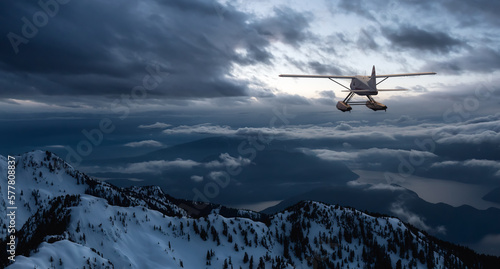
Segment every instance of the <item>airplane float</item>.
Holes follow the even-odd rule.
[[[433,75],[437,73],[433,72],[409,73],[398,74],[376,75],[375,66],[373,67],[371,76],[365,76],[357,75],[353,76],[319,75],[297,75],[283,74],[279,77],[316,78],[327,78],[343,87],[347,89],[345,92],[349,92],[345,99],[342,101],[338,101],[336,107],[343,112],[350,111],[352,110],[351,105],[365,105],[374,111],[381,110],[386,110],[387,106],[378,102],[373,99],[372,95],[377,95],[379,91],[405,91],[408,89],[377,89],[377,85],[381,83],[390,77],[416,76],[425,75]],[[355,94],[368,97],[368,101],[364,102],[358,101],[350,101]],[[349,88],[334,79],[351,79],[350,88]],[[376,78],[384,78],[377,83]]]

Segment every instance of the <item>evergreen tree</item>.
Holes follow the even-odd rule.
[[[396,264],[396,269],[402,269],[402,263],[401,259],[399,259]]]
[[[261,257],[260,256],[258,267],[256,268],[261,269],[265,269],[265,263],[263,258]]]

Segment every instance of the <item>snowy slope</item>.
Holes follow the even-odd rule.
[[[21,156],[16,156],[16,207],[17,205],[16,229],[19,230],[27,220],[31,216],[40,208],[47,204],[49,200],[57,196],[69,194],[79,194],[84,193],[85,189],[83,182],[84,175],[75,170],[61,159],[52,154],[39,151],[24,154]],[[4,193],[6,193],[7,185],[6,174],[7,176],[7,163],[5,157],[0,157],[0,188],[2,191],[2,197],[1,201],[2,205],[7,202],[7,198]],[[5,215],[6,207],[3,205],[0,209],[0,214]],[[0,235],[5,236],[6,230],[1,230]],[[6,219],[0,218],[0,226]]]
[[[92,268],[112,268],[111,264],[108,260],[101,257],[96,252],[85,246],[71,242],[67,240],[62,240],[52,243],[48,243],[44,242],[40,245],[39,250],[28,258],[23,256],[18,257],[14,265],[13,265],[8,268],[36,268],[60,268],[81,268],[83,265],[92,266]]]
[[[36,151],[18,157],[17,170],[18,235],[19,240],[16,261],[7,268],[241,268],[400,268],[454,268],[487,266],[490,261],[470,251],[432,238],[395,218],[369,215],[353,209],[313,202],[301,202],[281,212],[268,216],[253,212],[244,211],[228,214],[228,209],[211,204],[206,214],[192,216],[179,206],[179,201],[165,194],[157,187],[136,187],[124,189],[91,178],[77,171],[53,154]],[[0,172],[2,176],[6,174],[6,159],[0,157]],[[1,178],[2,196],[6,187],[6,180]],[[7,234],[2,230],[2,239]],[[7,260],[2,255],[2,263]]]

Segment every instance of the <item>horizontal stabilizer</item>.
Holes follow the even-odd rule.
[[[349,90],[342,90],[342,92],[351,92],[359,94],[362,93],[372,93],[376,94],[376,91],[372,90],[353,90],[355,91]]]

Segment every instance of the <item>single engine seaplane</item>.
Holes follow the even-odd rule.
[[[342,76],[320,75],[297,75],[283,74],[279,76],[282,77],[314,78],[327,78],[348,90],[342,92],[349,92],[346,98],[342,101],[338,101],[336,107],[343,112],[350,111],[352,110],[351,105],[365,105],[369,108],[375,111],[380,110],[386,110],[387,106],[378,102],[373,99],[372,95],[377,95],[379,91],[405,91],[408,89],[377,89],[377,85],[381,83],[390,77],[416,76],[425,75],[433,75],[437,73],[433,72],[411,73],[381,75],[376,75],[375,66],[373,67],[371,76],[363,76],[359,75],[353,76]],[[350,101],[355,94],[368,97],[368,101],[364,102],[356,101]],[[336,81],[335,79],[351,79],[350,88]],[[376,78],[384,78],[377,83]]]

